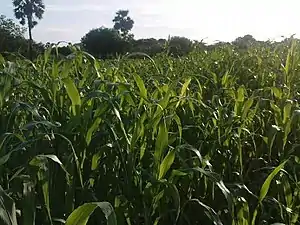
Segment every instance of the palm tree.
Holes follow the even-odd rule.
[[[13,0],[14,10],[15,16],[20,22],[20,24],[25,25],[27,22],[29,34],[29,54],[31,61],[32,59],[32,41],[33,43],[32,34],[32,30],[37,24],[37,19],[42,19],[42,16],[45,10],[45,6],[42,0]]]

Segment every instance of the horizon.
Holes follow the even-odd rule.
[[[296,38],[300,32],[300,27],[297,27],[297,21],[300,21],[300,15],[297,11],[299,4],[296,0],[276,1],[266,0],[262,3],[257,0],[248,1],[243,3],[237,0],[229,0],[225,2],[221,0],[208,1],[192,0],[152,0],[151,2],[144,0],[127,0],[127,2],[116,0],[104,1],[100,3],[96,0],[86,0],[83,5],[80,0],[65,0],[63,4],[58,0],[43,0],[46,7],[42,20],[38,21],[38,25],[33,30],[33,37],[35,41],[44,43],[49,42],[56,43],[60,41],[78,43],[83,36],[92,29],[103,26],[109,28],[113,27],[113,19],[117,11],[121,9],[129,9],[129,15],[135,22],[132,32],[136,39],[145,38],[162,38],[166,39],[170,36],[183,36],[193,40],[202,40],[206,43],[210,44],[219,41],[230,42],[239,37],[249,34],[253,36],[256,40],[266,41],[267,40],[280,40],[284,37],[289,37],[294,34]],[[12,3],[11,0],[2,0],[4,3],[4,12],[0,13],[18,22],[14,16]],[[79,12],[83,16],[78,16]],[[78,18],[81,20],[75,21]]]

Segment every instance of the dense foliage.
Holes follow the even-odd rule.
[[[115,18],[113,19],[114,25],[114,29],[118,31],[124,40],[129,40],[133,38],[133,34],[128,33],[132,30],[134,23],[134,21],[128,16],[129,12],[128,10],[119,10],[116,14]]]
[[[2,15],[0,17],[0,52],[8,51],[12,52],[16,51],[21,48],[25,46],[25,48],[27,47],[26,42],[23,36],[25,31],[25,29],[14,23],[14,21]]]
[[[98,205],[106,215],[109,224],[124,224],[163,224],[206,224],[228,225],[267,224],[278,222],[290,225],[299,224],[300,191],[299,184],[300,110],[299,106],[300,68],[300,43],[288,41],[274,49],[262,46],[253,46],[246,51],[238,50],[231,46],[221,46],[210,51],[196,51],[183,58],[172,58],[166,55],[142,59],[131,59],[130,54],[118,60],[106,61],[97,60],[87,53],[74,49],[72,54],[66,57],[50,55],[51,48],[32,62],[19,58],[10,61],[0,58],[0,158],[0,218],[5,224],[16,225],[15,214],[19,225],[37,225],[60,224],[78,207],[82,206],[81,211],[76,210],[66,224],[85,224],[85,218],[78,223],[73,222],[81,216],[89,216]],[[89,220],[89,225],[106,223],[104,215],[96,210]],[[109,209],[109,203],[113,206],[115,214]],[[92,205],[82,205],[92,201]]]
[[[106,28],[102,27],[104,28],[93,29],[88,32],[81,40],[82,45],[85,50],[86,50],[95,57],[105,59],[105,58],[114,57],[118,54],[121,54],[125,52],[126,47],[126,43],[122,38],[118,31],[113,29]]]
[[[8,52],[21,55],[29,58],[29,51],[28,45],[29,47],[29,42],[24,36],[26,29],[20,26],[13,21],[13,20],[6,17],[2,15],[0,15],[0,53],[4,54],[4,53]],[[44,51],[44,45],[40,43],[33,42],[33,46],[32,53],[35,58],[39,53],[40,53]]]
[[[169,53],[173,56],[177,57],[178,56],[183,56],[188,54],[192,51],[193,47],[193,45],[192,41],[187,38],[175,36],[176,37],[171,37],[168,43]]]

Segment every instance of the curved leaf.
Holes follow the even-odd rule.
[[[159,177],[159,179],[162,179],[165,175],[172,165],[174,161],[175,157],[175,150],[173,150],[169,152],[166,156],[162,162],[160,166]]]
[[[95,202],[91,203],[86,203],[75,209],[67,219],[65,225],[86,225],[89,219],[89,218],[96,208],[98,207],[101,209],[105,216],[107,220],[107,225],[117,225],[117,221],[115,213],[113,208],[111,204],[107,202]]]
[[[274,178],[279,172],[280,170],[284,168],[285,165],[288,160],[285,161],[275,168],[272,172],[267,178],[261,188],[259,198],[259,202],[261,203],[267,194],[269,190],[270,186],[271,183]]]

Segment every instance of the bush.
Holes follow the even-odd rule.
[[[120,54],[125,52],[126,51],[128,47],[128,43],[124,41],[117,30],[108,28],[102,28],[93,29],[86,34],[81,40],[82,45],[84,49],[96,57],[103,58],[109,58],[115,56],[116,54]]]
[[[175,36],[176,37],[172,37],[169,41],[169,53],[173,56],[177,57],[178,56],[182,56],[186,55],[191,52],[193,48],[192,43],[193,42],[189,39],[188,38]]]

